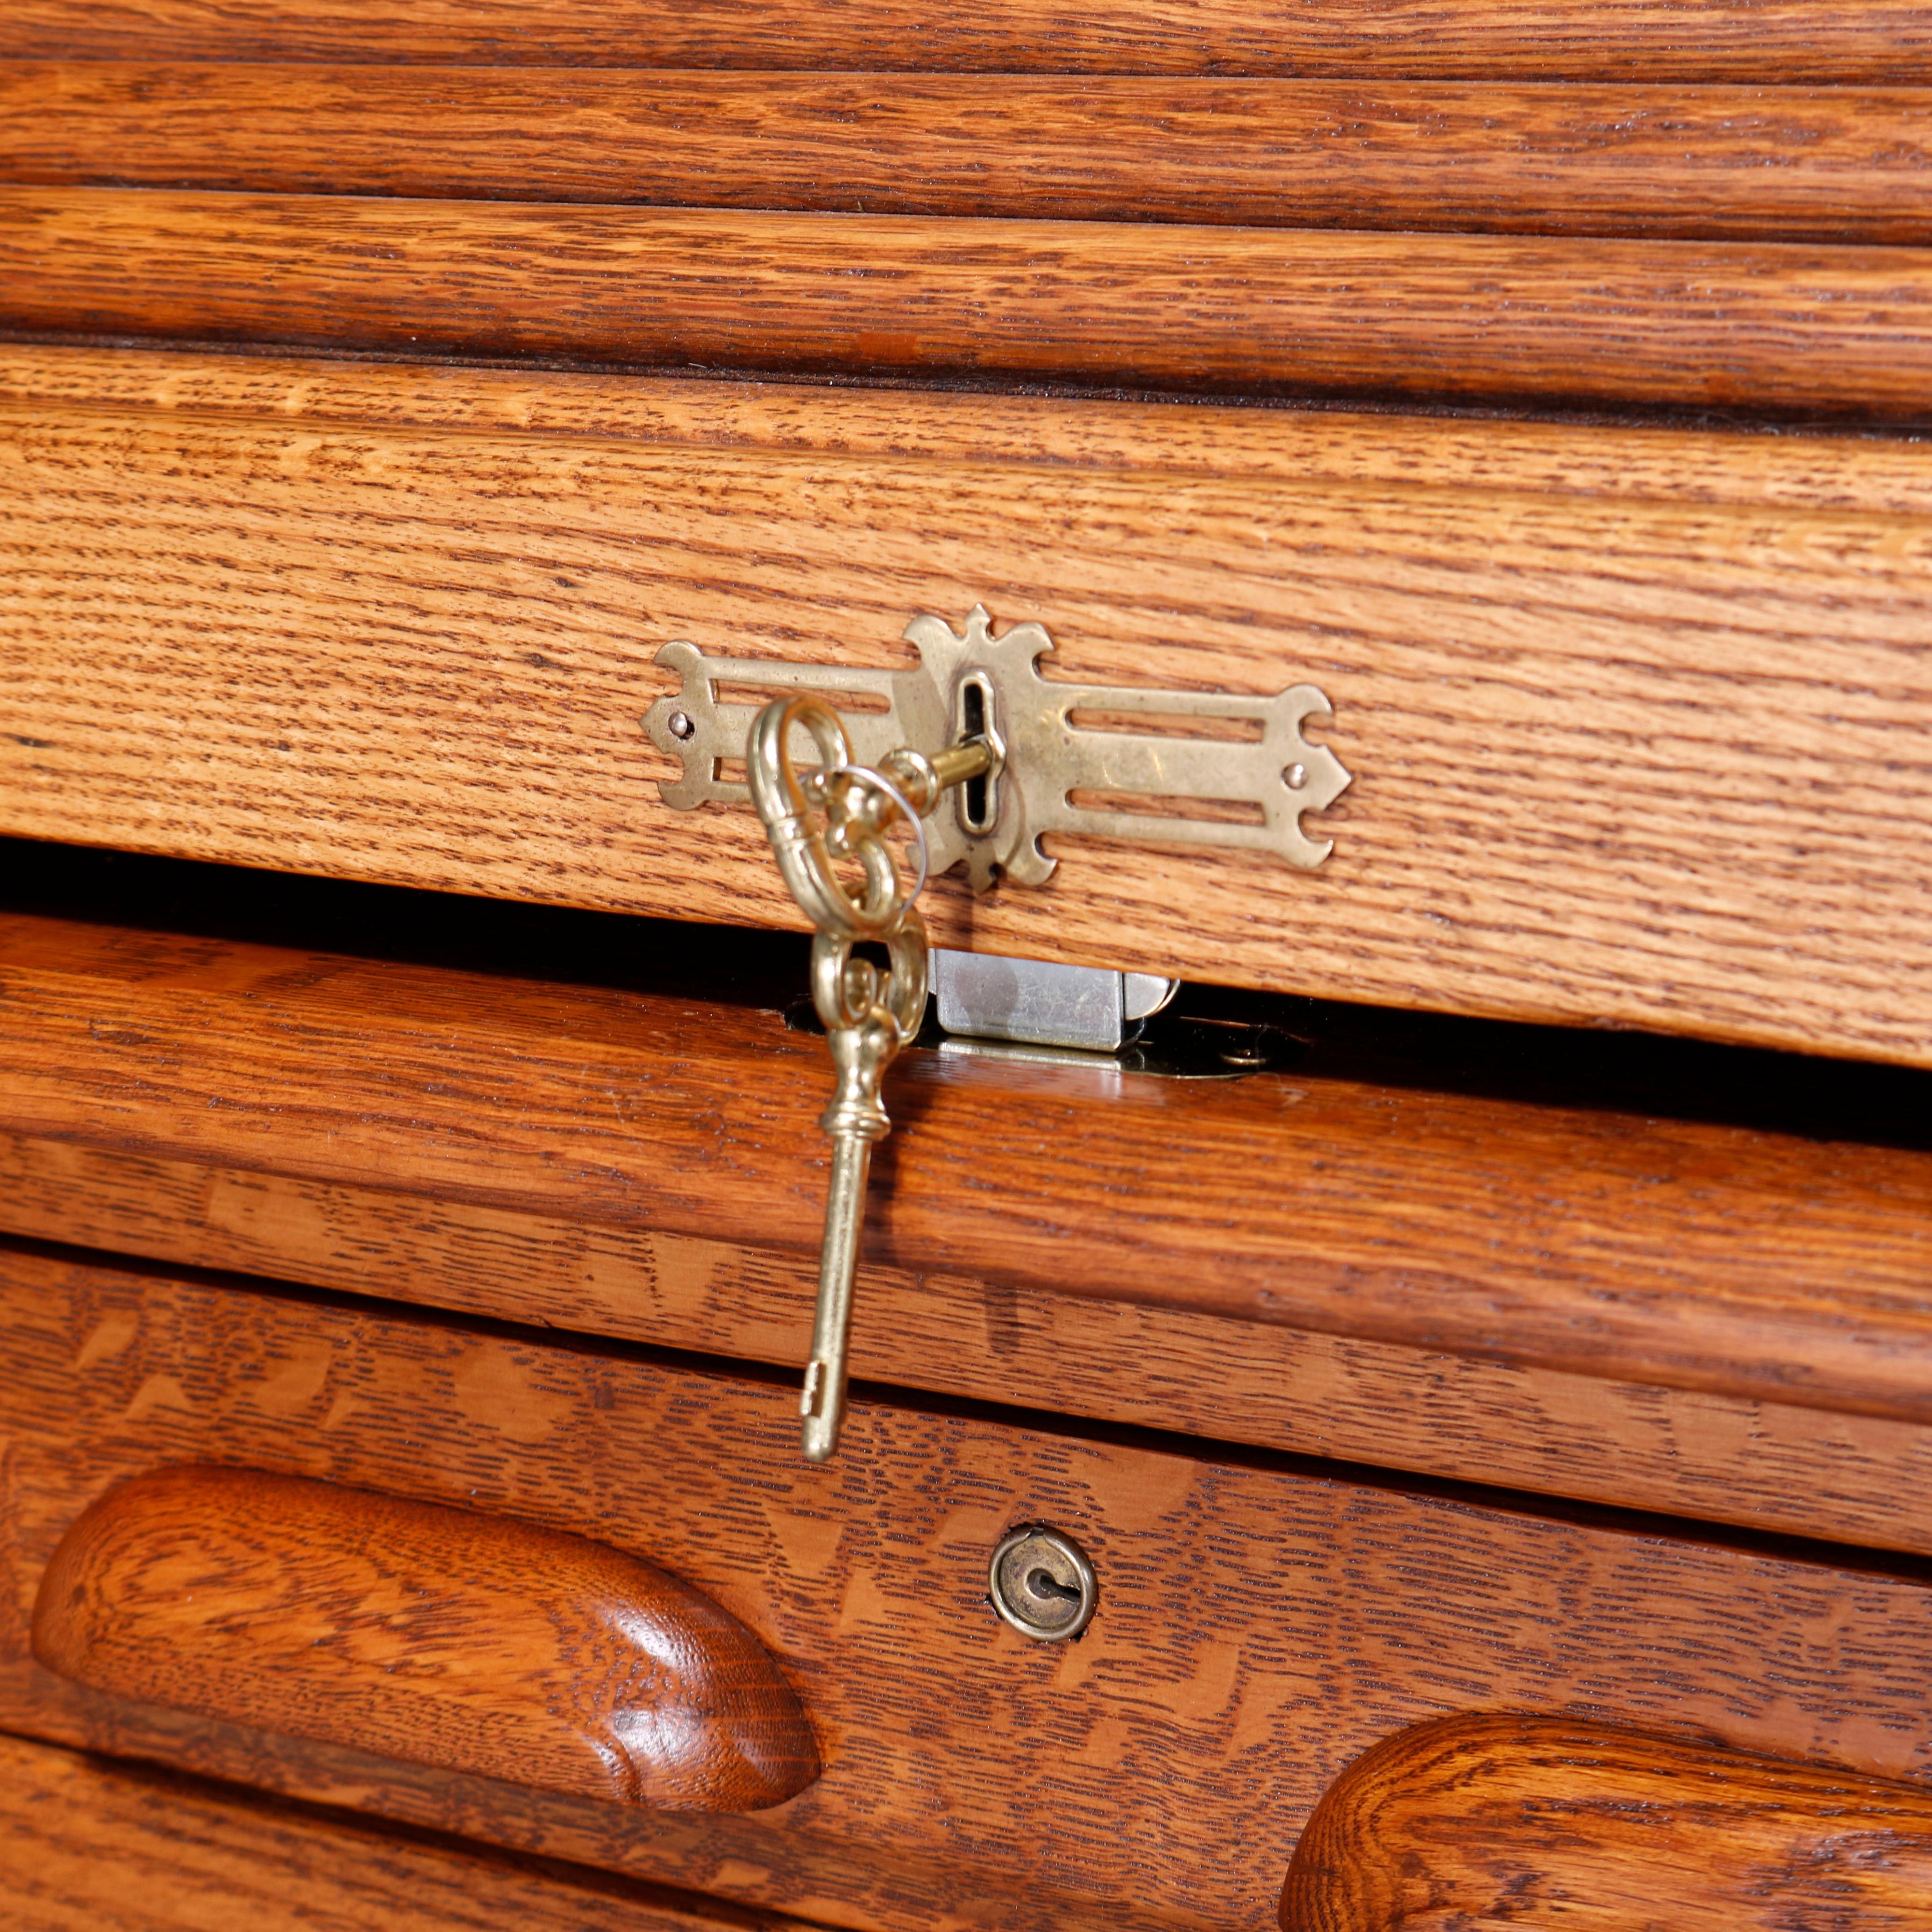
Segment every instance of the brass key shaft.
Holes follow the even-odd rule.
[[[836,960],[838,1011],[846,1023],[828,1028],[827,1040],[838,1075],[837,1090],[820,1124],[833,1142],[812,1353],[801,1396],[803,1453],[808,1461],[823,1462],[835,1454],[843,1420],[850,1328],[872,1146],[891,1129],[879,1096],[884,1072],[902,1044],[902,1028],[888,1003],[896,992],[902,1009],[914,1005],[914,986],[896,984],[902,957],[916,978],[916,1005],[923,1013],[926,941],[922,926],[915,933],[896,935],[893,972],[886,977],[863,961],[852,961],[848,948],[820,940],[814,947],[814,967],[824,953],[828,974]],[[908,908],[905,918],[916,926],[918,916]],[[852,1007],[863,1006],[857,1018],[846,1018]]]

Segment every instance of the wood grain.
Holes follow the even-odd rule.
[[[1403,482],[1513,494],[1916,515],[1932,511],[1932,471],[1916,439],[1880,434],[1764,433],[1312,410],[982,395],[933,388],[882,389],[500,369],[446,363],[77,348],[0,342],[0,398],[17,405],[387,428],[504,431],[682,448],[768,450],[796,456],[963,460],[1036,471],[1159,472],[1163,479],[1195,476],[1385,485]]]
[[[1286,1073],[1214,1084],[908,1052],[886,1090],[896,1131],[880,1148],[868,1201],[867,1254],[884,1264],[1740,1396],[1932,1421],[1932,1317],[1926,1309],[1932,1154]],[[15,916],[0,919],[0,1128],[320,1181],[412,1190],[490,1207],[815,1253],[822,1225],[828,1068],[821,1042],[755,1010]]]
[[[724,68],[938,69],[991,72],[1232,73],[1484,78],[1508,73],[1544,78],[1894,82],[1932,76],[1932,15],[1920,0],[1330,0],[1259,9],[1226,0],[1140,0],[1132,7],[1071,8],[1029,0],[943,8],[897,0],[781,13],[740,0],[676,6],[662,0],[624,0],[587,14],[578,0],[417,0],[404,12],[376,0],[11,0],[0,35],[0,50],[22,56],[175,59],[283,59]]]
[[[651,660],[674,637],[728,654],[897,665],[908,616],[988,602],[998,622],[1046,621],[1066,676],[1263,692],[1310,678],[1337,706],[1330,738],[1356,782],[1328,820],[1336,856],[1307,875],[1263,857],[1068,842],[1049,886],[974,902],[942,881],[929,915],[938,942],[1406,1006],[1672,1030],[1932,1064],[1932,910],[1918,855],[1932,825],[1925,453],[1904,442],[1424,424],[1260,411],[962,398],[830,398],[806,389],[17,350],[0,448],[0,831],[682,917],[795,923],[754,818],[664,809],[638,716],[668,682]]]
[[[515,1926],[521,1932],[788,1932],[793,1922],[671,1894],[597,1872],[521,1859],[425,1835],[384,1831],[350,1814],[269,1801],[200,1780],[0,1736],[0,1887],[13,1932],[472,1932],[480,1926]]]
[[[32,1652],[44,1666],[94,1689],[298,1737],[318,1738],[428,1766],[615,1802],[696,1811],[752,1811],[784,1802],[818,1774],[817,1748],[796,1696],[758,1640],[704,1597],[655,1565],[586,1539],[478,1514],[249,1469],[184,1466],[132,1477],[91,1504],[65,1534],[44,1574],[33,1613]]]
[[[1493,1925],[1600,1932],[1668,1926],[1676,1932],[1789,1932],[1822,1927],[1906,1932],[1932,1918],[1932,1800],[1923,1790],[1772,1758],[1572,1720],[1499,1714],[1456,1718],[1423,1726],[1377,1745],[1345,1772],[1319,1804],[1298,1845],[1280,1902],[1282,1932],[1389,1932]]]
[[[1659,1526],[1573,1523],[1222,1456],[1197,1459],[1046,1430],[861,1401],[835,1465],[812,1468],[797,1457],[794,1389],[396,1314],[9,1255],[0,1382],[7,1448],[0,1725],[244,1776],[257,1785],[362,1807],[859,1928],[956,1927],[964,1898],[989,1922],[1264,1932],[1306,1813],[1344,1766],[1390,1731],[1472,1708],[1574,1715],[1918,1781],[1931,1772],[1921,1662],[1932,1639],[1932,1594],[1922,1580],[1701,1544]],[[784,1808],[738,1816],[646,1813],[426,1772],[98,1697],[27,1661],[25,1620],[46,1559],[83,1505],[120,1476],[217,1450],[225,1460],[512,1516],[649,1552],[735,1615],[781,1658],[820,1730],[825,1775]],[[1005,1629],[985,1601],[986,1554],[1004,1529],[1025,1520],[1060,1523],[1080,1538],[1098,1568],[1102,1608],[1080,1644],[1040,1647]]]
[[[1399,235],[1201,226],[574,206],[531,203],[0,186],[0,329],[713,369],[1032,379],[1144,389],[1712,407],[1918,422],[1932,376],[1932,251],[1916,249],[1488,235]]]
[[[1919,1501],[1932,1483],[1932,1430],[1887,1420],[1544,1370],[952,1275],[867,1266],[862,1270],[854,1372],[883,1383],[1001,1404],[1035,1392],[1061,1414],[1839,1543],[1932,1555],[1932,1526]],[[794,1375],[808,1355],[816,1263],[808,1254],[455,1201],[0,1133],[0,1230],[193,1266],[230,1269],[534,1325],[770,1363]],[[1051,1364],[1050,1384],[1035,1389],[1028,1364]]]
[[[1375,88],[1348,82],[1005,76],[994,88],[976,76],[124,63],[0,62],[0,178],[22,183],[813,210],[841,212],[1910,244],[1932,240],[1926,197],[1932,94],[1914,90],[1443,82]]]

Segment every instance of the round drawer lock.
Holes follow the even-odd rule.
[[[1020,1526],[1004,1535],[994,1551],[989,1568],[989,1592],[993,1605],[1003,1620],[1029,1638],[1044,1642],[1076,1637],[1088,1627],[1097,1604],[1097,1582],[1093,1564],[1077,1543],[1061,1532],[1042,1525]]]

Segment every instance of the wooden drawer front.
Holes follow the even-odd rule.
[[[884,666],[911,661],[900,631],[915,612],[1046,621],[1067,676],[1262,692],[1312,679],[1336,706],[1330,740],[1356,782],[1322,820],[1336,850],[1312,874],[1264,855],[1061,841],[1066,862],[1044,889],[1003,888],[977,905],[946,880],[931,908],[940,941],[1391,1004],[1650,1027],[1932,1064],[1932,981],[1899,966],[1932,948],[1922,858],[1932,827],[1925,459],[1911,447],[959,398],[866,397],[464,370],[417,371],[17,349],[0,360],[0,550],[13,591],[0,616],[10,730],[0,741],[0,831],[687,917],[796,922],[752,814],[669,809],[638,715],[671,682],[652,657],[678,637],[718,653]]]
[[[1678,1540],[1636,1526],[1574,1523],[1340,1480],[1289,1463],[1246,1465],[862,1402],[836,1464],[815,1471],[796,1460],[793,1390],[443,1322],[16,1254],[6,1256],[0,1412],[7,1419],[9,1538],[0,1724],[61,1741],[112,1746],[850,1925],[947,1926],[1045,1916],[1067,1926],[1267,1928],[1302,1820],[1336,1773],[1381,1736],[1457,1710],[1588,1711],[1603,1720],[1909,1777],[1927,1772],[1923,1685],[1932,1600],[1918,1582]],[[654,1814],[454,1779],[86,1694],[26,1662],[25,1616],[49,1552],[81,1509],[118,1478],[160,1465],[208,1459],[356,1484],[590,1534],[658,1562],[736,1616],[779,1658],[817,1728],[827,1766],[820,1782],[780,1809],[736,1818]],[[999,1624],[986,1600],[987,1556],[1004,1530],[1027,1520],[1055,1522],[1082,1539],[1099,1568],[1101,1612],[1078,1644],[1036,1646]],[[1051,1401],[1051,1383],[1016,1381],[1015,1394]]]

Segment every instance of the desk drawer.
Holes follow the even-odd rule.
[[[1932,1595],[1910,1576],[1683,1539],[1642,1518],[1566,1521],[1460,1493],[1420,1493],[1288,1458],[1213,1454],[1022,1426],[996,1412],[950,1413],[861,1401],[838,1461],[818,1469],[797,1460],[792,1386],[340,1301],[93,1267],[16,1250],[4,1257],[8,1566],[0,1726],[134,1753],[845,1925],[945,1927],[1048,1916],[1065,1926],[1268,1928],[1300,1825],[1334,1775],[1377,1739],[1421,1719],[1472,1709],[1571,1713],[1904,1777],[1926,1772],[1922,1662],[1932,1642]],[[771,1651],[801,1697],[826,1765],[819,1781],[778,1808],[728,1817],[645,1811],[420,1769],[86,1692],[28,1661],[26,1619],[48,1556],[82,1509],[119,1480],[159,1466],[212,1461],[308,1477],[574,1530],[655,1562],[710,1595]],[[987,1603],[988,1557],[1003,1532],[1026,1521],[1061,1527],[1092,1556],[1100,1611],[1078,1642],[1036,1644],[1003,1625]]]

